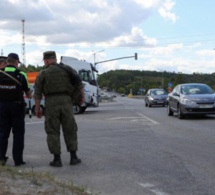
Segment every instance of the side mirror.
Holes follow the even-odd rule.
[[[178,96],[180,95],[176,92],[171,93],[174,95],[172,96]]]

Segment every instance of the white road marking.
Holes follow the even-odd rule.
[[[157,189],[155,185],[154,184],[146,183],[139,183],[137,184],[148,190],[152,192],[156,195],[168,195],[170,194],[160,191],[162,190]]]
[[[109,118],[109,120],[115,120],[128,119],[135,119],[139,118],[142,119],[144,117],[115,117],[113,118]]]
[[[33,124],[44,123],[44,121],[36,121],[34,122],[30,122],[24,123],[27,125]]]
[[[136,113],[141,116],[139,117],[132,117],[134,116],[130,117],[117,117],[106,119],[109,120],[121,120],[121,121],[123,120],[133,122],[140,122],[144,125],[149,125],[160,124],[154,120],[139,113]]]
[[[150,121],[155,124],[159,124],[159,123],[150,118],[145,116],[140,113],[137,113],[137,114]]]
[[[144,183],[138,183],[139,185],[145,188],[152,188],[156,186],[154,184],[146,183],[142,184]]]

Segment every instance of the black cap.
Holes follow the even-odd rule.
[[[55,51],[47,51],[43,53],[43,60],[46,59],[56,59],[56,55]]]
[[[9,53],[7,58],[12,58],[10,59],[18,60],[20,64],[21,62],[20,63],[18,54],[14,53],[10,53],[10,55]]]

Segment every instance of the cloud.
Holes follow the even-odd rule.
[[[166,55],[168,56],[179,50],[183,49],[183,44],[181,43],[179,44],[172,44],[168,45],[165,47],[158,47],[151,49],[151,52],[152,56],[159,55]]]
[[[113,40],[118,38],[120,42],[123,38],[122,35],[128,35],[133,27],[143,23],[150,15],[152,10],[154,9],[157,4],[158,0],[153,1],[150,5],[145,1],[137,1],[130,0],[122,1],[118,0],[114,1],[110,0],[93,0],[89,1],[85,0],[66,0],[62,1],[54,0],[12,0],[4,2],[4,10],[1,11],[0,16],[1,20],[0,27],[3,30],[10,30],[16,32],[21,32],[21,20],[25,18],[25,35],[31,37],[31,40],[38,40],[42,39],[48,43],[53,44],[91,44]],[[145,6],[139,6],[140,3]]]
[[[135,0],[133,1],[139,5],[143,6],[143,7],[148,9],[149,8],[153,8],[158,6],[160,2],[160,0]]]
[[[177,41],[177,37],[173,39],[176,44],[159,44],[160,39],[156,37],[157,24],[161,24],[161,19],[169,21],[165,25],[173,31],[178,28],[170,22],[177,23],[178,16],[174,13],[174,8],[176,4],[174,0],[90,0],[61,0],[3,0],[4,6],[0,13],[0,20],[1,46],[6,54],[12,51],[8,49],[11,48],[21,56],[22,34],[22,25],[21,20],[25,19],[26,63],[43,65],[42,59],[42,52],[49,50],[56,50],[59,59],[61,55],[73,56],[79,59],[84,59],[90,62],[94,61],[94,51],[107,50],[96,54],[96,61],[100,61],[117,57],[129,55],[138,52],[138,60],[134,62],[128,60],[120,62],[116,61],[97,65],[100,72],[107,70],[116,69],[158,70],[162,69],[176,72],[181,71],[193,72],[193,70],[200,72],[206,66],[210,72],[211,61],[214,61],[213,51],[204,50],[204,43],[191,41],[192,45],[181,41]],[[167,37],[167,42],[172,43],[172,39]],[[157,11],[161,17],[156,17]],[[181,56],[184,56],[184,61]]]
[[[204,57],[210,56],[215,57],[215,50],[209,50],[203,49],[205,50],[200,50],[195,53],[200,56],[206,56]]]
[[[145,35],[141,29],[137,27],[133,27],[130,33],[124,34],[118,37],[116,37],[112,40],[108,42],[98,43],[97,46],[104,47],[140,47],[154,47],[157,43],[157,42],[155,38],[150,38]]]
[[[171,11],[175,4],[175,2],[171,0],[165,0],[161,7],[160,7],[158,11],[161,16],[165,18],[170,20],[175,23],[177,19],[177,16],[172,12]]]

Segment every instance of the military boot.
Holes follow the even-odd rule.
[[[55,167],[62,167],[61,156],[59,155],[54,155],[54,157],[53,161],[51,161],[49,165]]]
[[[75,165],[81,163],[81,159],[78,158],[76,154],[76,151],[72,151],[74,152],[70,152],[71,156],[70,163],[70,165]]]

